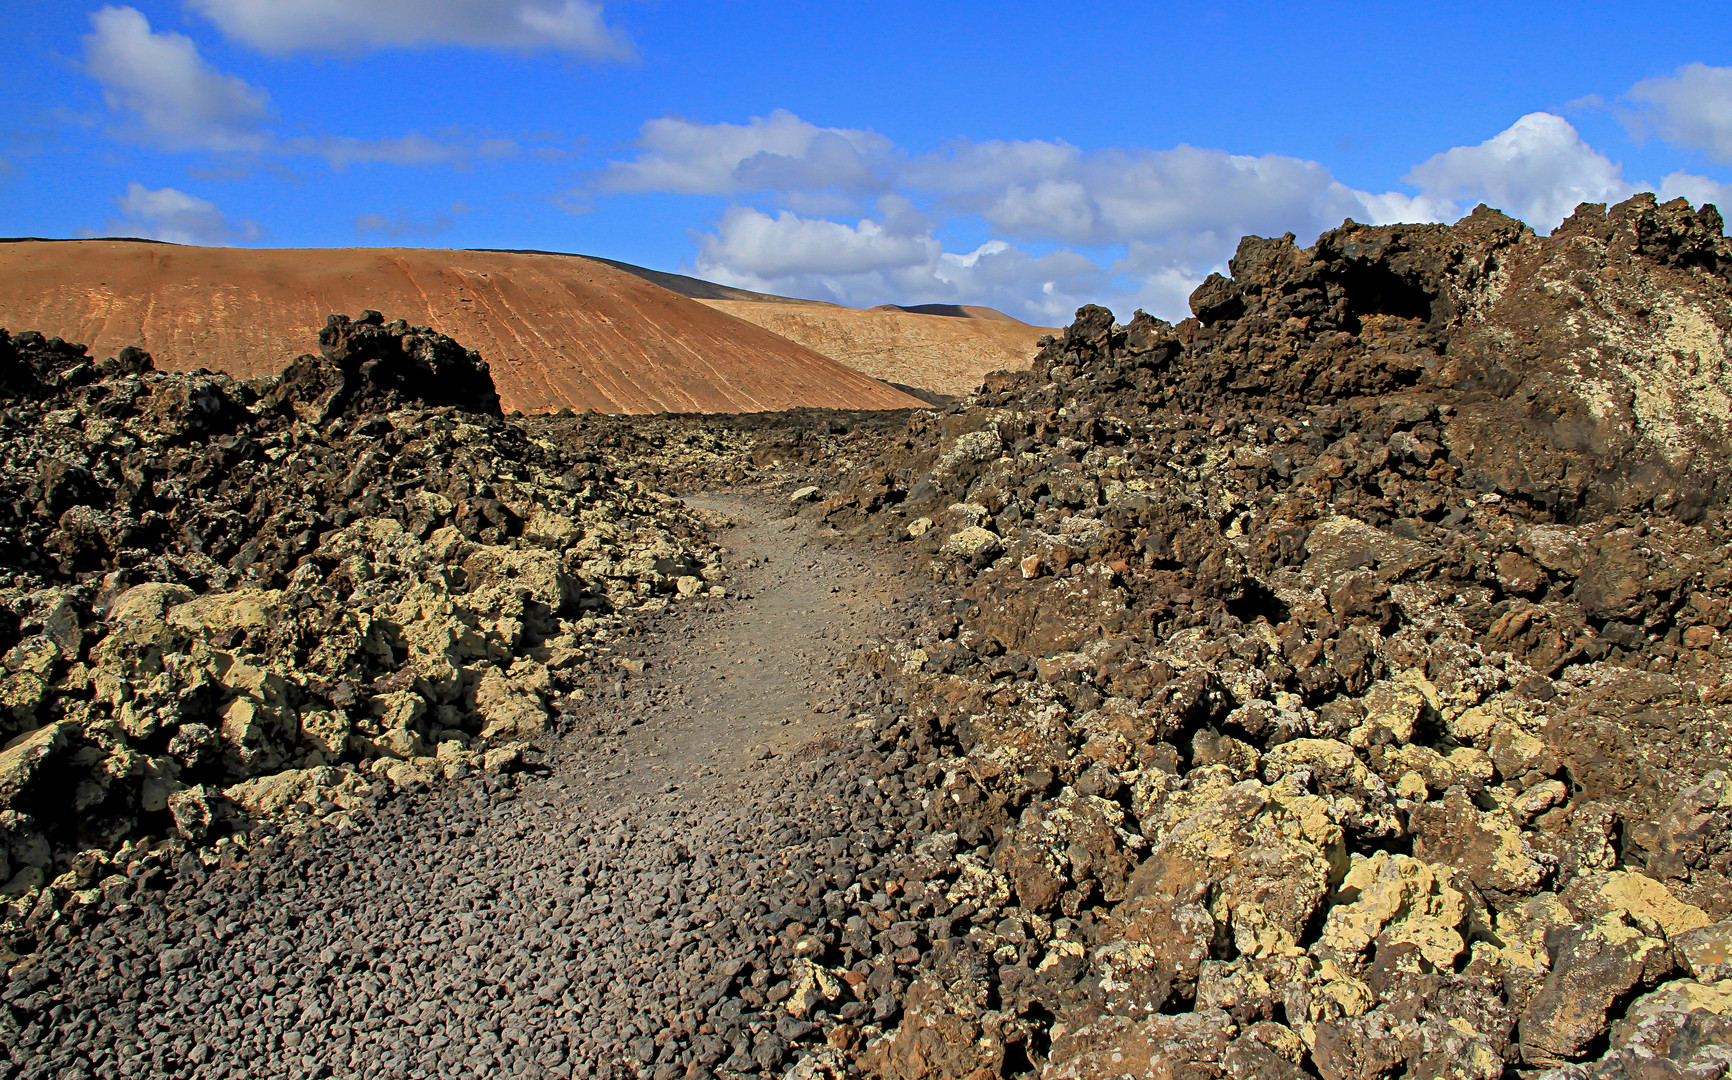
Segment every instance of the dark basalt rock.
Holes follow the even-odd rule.
[[[992,375],[976,396],[943,413],[918,413],[844,485],[796,512],[902,540],[955,598],[952,617],[917,624],[873,660],[886,673],[917,670],[907,723],[928,776],[927,828],[989,843],[992,872],[950,879],[998,899],[994,935],[1051,934],[1027,957],[976,930],[1007,962],[951,993],[936,954],[917,963],[904,1019],[866,1059],[886,1077],[925,1077],[949,1047],[969,1048],[957,1066],[1056,1076],[1227,1074],[1250,1065],[1339,1078],[1449,1075],[1494,1080],[1510,1066],[1579,1063],[1626,1044],[1629,1001],[1682,1002],[1667,935],[1732,914],[1732,859],[1721,840],[1732,799],[1731,695],[1732,539],[1726,516],[1732,429],[1732,280],[1718,211],[1641,196],[1612,208],[1586,206],[1547,238],[1486,207],[1453,226],[1341,226],[1303,250],[1290,237],[1244,239],[1229,269],[1200,286],[1181,324],[1085,306],[1026,372]],[[1144,928],[1150,884],[1198,932],[1195,977],[1162,981],[1181,933]],[[1258,1031],[1256,1052],[1224,1053],[1229,1024]],[[1220,1046],[1176,1038],[1185,1023],[1224,1035]],[[1326,835],[1298,824],[1301,805],[1319,809]]]
[[[354,416],[409,406],[431,407],[450,406],[472,413],[501,417],[500,401],[485,361],[450,338],[425,327],[412,327],[400,319],[386,324],[378,311],[367,311],[355,320],[333,314],[319,335],[320,356],[305,355],[292,362],[265,397],[266,408],[285,408],[304,423],[323,423],[337,416]]]

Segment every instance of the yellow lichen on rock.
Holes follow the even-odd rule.
[[[1433,968],[1447,969],[1466,945],[1458,930],[1467,909],[1464,895],[1452,885],[1455,874],[1451,868],[1427,863],[1404,855],[1380,852],[1354,862],[1338,890],[1343,900],[1329,910],[1318,944],[1344,958],[1355,958],[1375,941],[1381,945],[1412,944]]]

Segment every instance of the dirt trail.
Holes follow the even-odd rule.
[[[737,495],[688,496],[687,503],[726,516],[735,523],[721,537],[732,574],[727,586],[733,597],[702,618],[680,616],[647,642],[647,655],[630,660],[602,691],[602,722],[622,735],[614,745],[638,778],[627,787],[636,794],[655,787],[653,779],[685,785],[715,775],[737,778],[762,769],[765,757],[785,755],[837,731],[877,697],[857,672],[840,671],[873,637],[890,631],[909,589],[902,571],[886,569],[862,544],[842,545],[833,529],[816,530],[800,518],[782,517],[760,499]],[[582,767],[590,773],[605,766],[585,762]]]
[[[792,975],[772,933],[793,920],[818,921],[833,904],[876,904],[887,843],[906,832],[862,776],[873,761],[848,729],[894,711],[862,675],[834,670],[870,636],[900,618],[896,573],[865,544],[842,544],[742,497],[693,500],[738,520],[727,536],[738,597],[674,613],[634,640],[645,669],[603,688],[549,751],[543,775],[443,784],[356,814],[356,829],[323,828],[231,849],[215,867],[188,855],[161,889],[117,890],[103,920],[48,944],[34,966],[53,975],[19,1005],[39,1019],[8,1035],[18,1076],[60,1075],[67,1068],[98,1076],[583,1076],[655,1078],[776,1070],[823,1039],[824,1008],[800,1018],[778,1005]],[[889,966],[845,1015],[890,1016],[896,1008]]]

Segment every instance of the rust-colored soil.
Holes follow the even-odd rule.
[[[313,350],[326,315],[370,309],[448,333],[489,360],[505,410],[550,411],[565,406],[609,412],[746,412],[806,406],[864,409],[918,407],[922,402],[802,345],[599,261],[565,255],[408,249],[243,249],[186,247],[138,241],[19,241],[0,245],[0,327],[31,330],[89,344],[93,355],[106,358],[128,344],[144,347],[164,369],[210,368],[245,377],[274,374],[296,355]]]
[[[1022,370],[1030,367],[1041,336],[1055,332],[1052,328],[1031,326],[991,307],[946,304],[888,305],[862,309],[753,292],[682,275],[651,270],[621,262],[607,261],[610,266],[640,277],[723,312],[758,325],[858,371],[892,383],[958,397],[973,392],[987,373],[999,370]]]
[[[1038,349],[1037,340],[1052,329],[1027,325],[992,309],[930,304],[924,312],[890,306],[861,310],[818,302],[722,300],[702,299],[702,304],[758,325],[868,375],[894,383],[952,395],[972,394],[989,371],[1028,369]]]

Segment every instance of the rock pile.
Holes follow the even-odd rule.
[[[564,445],[580,446],[614,470],[662,490],[680,492],[719,488],[750,487],[812,479],[828,482],[906,442],[908,412],[802,409],[771,413],[747,414],[689,414],[658,416],[619,416],[556,414],[527,421],[535,436]]]
[[[757,1073],[967,1080],[998,1076],[1369,1080],[1721,1076],[1732,1035],[1732,539],[1726,478],[1732,432],[1732,257],[1716,211],[1641,197],[1612,208],[1585,206],[1548,238],[1484,208],[1455,226],[1342,227],[1310,247],[1251,237],[1178,326],[1090,307],[1023,372],[942,414],[502,421],[478,360],[442,338],[370,316],[328,328],[321,353],[262,383],[159,374],[135,351],[98,365],[59,341],[0,338],[3,433],[0,622],[8,746],[0,754],[14,946],[48,937],[1,990],[26,1068],[236,1074],[280,1056],[288,1068],[698,1078]],[[582,756],[629,731],[623,695],[656,646],[619,615],[710,592],[722,566],[697,517],[645,486],[761,483],[773,478],[822,544],[886,537],[930,573],[931,589],[862,662],[879,683],[836,680],[855,726],[766,773],[748,794],[655,789],[661,810],[613,805]],[[567,754],[545,781],[506,775],[404,801],[391,788],[503,767],[555,713],[569,718]],[[128,837],[221,833],[232,806],[362,825],[191,848]],[[211,1002],[264,1002],[272,1025]]]
[[[1732,937],[1732,551],[1726,518],[1732,255],[1714,210],[1640,197],[1612,208],[1586,206],[1546,239],[1485,208],[1455,226],[1342,227],[1308,248],[1249,237],[1225,277],[1206,282],[1181,325],[1087,308],[1026,375],[996,376],[964,407],[914,417],[907,442],[800,512],[904,539],[955,597],[951,615],[878,654],[880,669],[918,678],[900,784],[927,785],[918,855],[899,868],[915,965],[898,1020],[861,1036],[868,1071],[913,1080],[1035,1073],[1051,1077],[1500,1077],[1513,1068],[1563,1078],[1618,1075],[1635,1060],[1658,1076],[1717,1075],[1732,1037],[1732,983],[1720,959]]]
[[[32,916],[49,916],[82,889],[78,853],[174,834],[196,841],[228,830],[240,810],[270,816],[294,805],[338,817],[390,787],[511,768],[599,653],[624,612],[706,590],[722,569],[697,520],[676,501],[619,476],[590,454],[532,439],[520,424],[503,421],[486,364],[447,337],[367,313],[355,321],[335,316],[320,336],[321,354],[294,360],[280,378],[239,382],[207,373],[163,374],[137,349],[93,363],[82,348],[32,333],[0,334],[0,664],[0,874],[15,945],[26,948]]]

